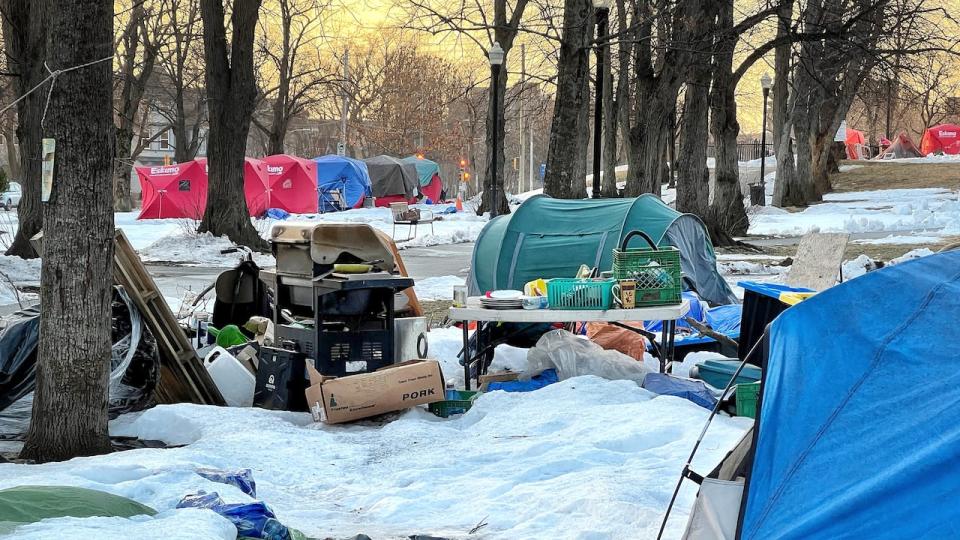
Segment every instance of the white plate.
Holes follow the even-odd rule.
[[[519,300],[523,295],[522,291],[514,290],[498,290],[490,293],[490,298],[498,300]]]

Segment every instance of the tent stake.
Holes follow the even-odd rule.
[[[751,358],[762,342],[763,337],[762,334],[746,355],[730,379],[723,391],[720,398],[712,410],[687,460],[684,466],[675,488],[662,522],[657,536],[657,540],[661,540],[668,519],[684,479],[691,472],[690,467],[693,459],[713,419],[717,414],[722,403],[723,398],[727,395],[734,382],[750,358]]]

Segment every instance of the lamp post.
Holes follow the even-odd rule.
[[[769,94],[773,84],[773,80],[768,73],[764,73],[760,80],[762,89],[763,97],[762,128],[761,137],[761,152],[760,175],[760,183],[762,190],[758,201],[751,201],[761,206],[765,206],[765,163],[766,159],[767,103]]]
[[[499,80],[501,67],[504,60],[505,53],[498,42],[494,42],[488,53],[488,57],[491,68],[492,102],[492,147],[490,148],[491,160],[490,215],[492,219],[498,216],[499,203],[497,187],[498,175],[498,158],[499,110]]]
[[[601,195],[601,183],[600,179],[602,162],[603,90],[605,69],[604,62],[604,49],[606,45],[602,42],[607,36],[608,31],[609,11],[610,0],[593,0],[593,5],[595,9],[596,31],[597,46],[595,50],[596,58],[596,75],[594,115],[593,154],[593,175],[592,198],[599,199]]]

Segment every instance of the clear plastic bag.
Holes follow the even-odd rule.
[[[528,372],[534,374],[550,368],[556,369],[560,380],[585,375],[592,375],[611,380],[631,380],[641,385],[645,376],[652,371],[641,362],[617,351],[604,349],[592,341],[577,336],[565,330],[554,330],[542,335],[534,348],[530,349],[527,356]]]

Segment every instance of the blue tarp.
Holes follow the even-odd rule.
[[[521,380],[497,382],[489,382],[487,391],[501,390],[507,392],[530,392],[558,382],[558,376],[555,369],[546,369],[541,373],[525,381]]]
[[[343,197],[346,208],[352,208],[356,206],[366,197],[372,196],[371,183],[366,164],[362,161],[339,155],[325,155],[314,159],[317,165],[319,201],[319,212],[327,212],[341,209],[334,206],[330,191],[340,191]]]
[[[960,537],[960,507],[954,499],[960,475],[960,424],[956,419],[960,396],[960,333],[955,326],[960,317],[960,252],[947,252],[877,270],[822,292],[782,313],[768,329],[769,353],[764,372],[753,463],[741,516],[743,539],[856,538],[887,539]]]
[[[686,399],[702,407],[712,410],[716,404],[717,400],[702,381],[696,381],[659,373],[649,373],[644,378],[642,387],[656,394],[673,396]]]

